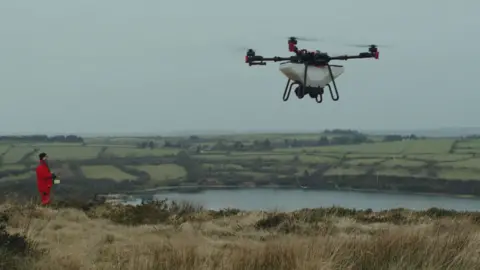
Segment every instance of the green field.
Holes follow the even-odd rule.
[[[82,166],[81,168],[82,172],[87,178],[96,179],[112,179],[117,181],[130,180],[134,180],[137,178],[136,177],[126,173],[117,168],[113,166],[107,165],[94,165],[90,166]]]
[[[88,146],[68,145],[69,144],[61,145],[56,144],[54,145],[38,145],[38,152],[46,152],[52,160],[81,160],[92,159],[96,157],[101,149],[101,147]],[[38,156],[32,154],[31,159],[36,161]]]
[[[58,172],[68,179],[82,178],[93,179],[111,179],[116,181],[131,180],[142,180],[145,186],[160,185],[176,181],[179,185],[188,178],[193,182],[198,174],[198,183],[233,184],[240,184],[248,182],[290,184],[295,185],[299,177],[314,177],[310,181],[326,177],[332,181],[346,177],[361,177],[378,181],[389,177],[441,179],[450,181],[459,180],[480,180],[480,138],[459,139],[451,138],[439,138],[405,139],[394,141],[383,141],[383,136],[369,136],[364,143],[332,143],[343,135],[330,134],[250,134],[226,136],[198,136],[194,139],[187,137],[144,138],[140,137],[104,138],[89,138],[83,143],[14,143],[10,141],[0,145],[0,180],[19,180],[33,177],[32,166],[36,165],[38,152],[48,152],[53,165],[59,167]],[[181,161],[179,152],[186,153],[189,159]],[[318,145],[326,137],[330,145]]]
[[[174,164],[162,164],[160,165],[149,165],[131,166],[132,168],[143,171],[149,174],[152,180],[156,182],[162,182],[166,180],[179,179],[185,177],[187,173],[184,167]]]
[[[109,147],[105,152],[106,155],[117,157],[135,157],[158,156],[163,156],[176,155],[179,151],[179,149],[170,149],[166,148],[158,149],[140,149],[132,147],[123,147],[115,146],[113,147]]]
[[[33,146],[17,145],[16,146],[9,148],[9,150],[3,154],[3,163],[9,164],[13,164],[18,162],[27,154],[32,151],[33,151],[34,147]]]

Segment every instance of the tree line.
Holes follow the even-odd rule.
[[[9,135],[5,136],[0,136],[0,141],[26,142],[55,142],[78,143],[84,143],[84,139],[82,137],[75,135],[56,135],[52,136],[42,135],[18,135],[20,136],[12,135]]]
[[[368,136],[356,130],[344,129],[335,129],[331,130],[326,130],[320,135],[319,139],[285,139],[283,143],[273,142],[268,138],[261,140],[254,140],[253,143],[248,145],[241,141],[236,141],[232,144],[218,139],[212,150],[242,150],[246,151],[259,150],[259,151],[270,150],[274,148],[287,147],[304,147],[315,146],[338,145],[358,144],[363,143],[369,143],[373,142]],[[80,136],[71,134],[73,135],[56,135],[52,136],[42,135],[12,135],[0,136],[0,141],[9,142],[7,141],[20,142],[54,142],[77,143],[84,143],[84,139]],[[138,143],[136,147],[145,149],[147,148],[152,149],[160,147],[176,148],[180,148],[184,149],[203,142],[211,142],[213,139],[205,139],[195,135],[188,136],[190,137],[174,140],[166,140],[160,146],[156,141],[148,140]],[[388,142],[395,141],[420,139],[413,134],[408,136],[396,135],[384,135],[383,141]],[[204,149],[200,146],[197,151]]]
[[[261,140],[255,140],[250,143],[237,140],[232,142],[227,139],[212,139],[207,140],[195,135],[175,141],[169,140],[164,141],[161,145],[153,141],[145,141],[137,144],[137,148],[150,149],[161,147],[186,149],[195,146],[195,151],[199,153],[205,150],[218,151],[267,151],[276,148],[310,147],[315,146],[342,145],[349,145],[375,142],[367,135],[355,130],[345,129],[347,130],[337,129],[333,130],[326,130],[320,135],[318,139],[299,139],[295,138],[284,139],[283,142],[279,141],[273,141],[268,138]],[[422,139],[413,134],[405,136],[392,134],[394,135],[385,135],[381,141],[388,142],[407,140],[411,140]],[[216,143],[212,146],[203,145],[202,142],[212,142],[212,140]]]

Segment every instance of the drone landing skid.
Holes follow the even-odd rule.
[[[287,62],[280,64],[280,70],[288,79],[283,96],[283,100],[287,101],[294,85],[297,85],[295,93],[300,100],[307,94],[312,98],[315,99],[317,103],[322,103],[323,100],[324,88],[328,87],[332,100],[337,101],[340,99],[335,81],[335,78],[341,75],[344,71],[343,66],[324,64],[326,65],[313,65]],[[333,85],[333,90],[330,84],[331,82]]]
[[[299,82],[288,79],[284,92],[283,97],[283,101],[287,101],[291,93],[293,86],[297,85],[297,88],[295,89],[295,93],[298,99],[301,99],[307,94],[312,98],[318,103],[322,103],[323,101],[324,88],[320,87],[305,87]],[[334,84],[334,88],[332,92],[332,88],[329,83],[324,87],[328,87],[331,97],[333,101],[339,101],[339,95],[334,81],[331,82]],[[333,92],[333,91],[335,91],[335,96]]]

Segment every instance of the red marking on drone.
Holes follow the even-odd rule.
[[[290,52],[294,52],[295,50],[295,44],[293,42],[289,42],[288,44],[289,46],[289,50]]]

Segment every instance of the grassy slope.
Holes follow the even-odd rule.
[[[12,263],[20,269],[56,270],[91,269],[130,269],[134,270],[159,269],[201,269],[253,270],[274,269],[278,270],[359,269],[379,270],[390,269],[479,269],[480,261],[478,255],[480,230],[478,213],[473,216],[436,210],[424,212],[410,212],[394,211],[379,213],[362,212],[356,213],[348,209],[321,209],[284,213],[241,212],[230,210],[220,212],[206,211],[185,204],[165,210],[160,206],[143,206],[135,208],[98,206],[86,212],[70,208],[50,209],[29,205],[0,205],[0,214],[8,218],[8,232],[27,236],[41,248],[48,252],[36,258],[28,257],[16,261],[12,255],[5,255],[3,261]],[[125,226],[120,224],[132,222],[134,226]],[[149,223],[139,226],[135,223]]]

